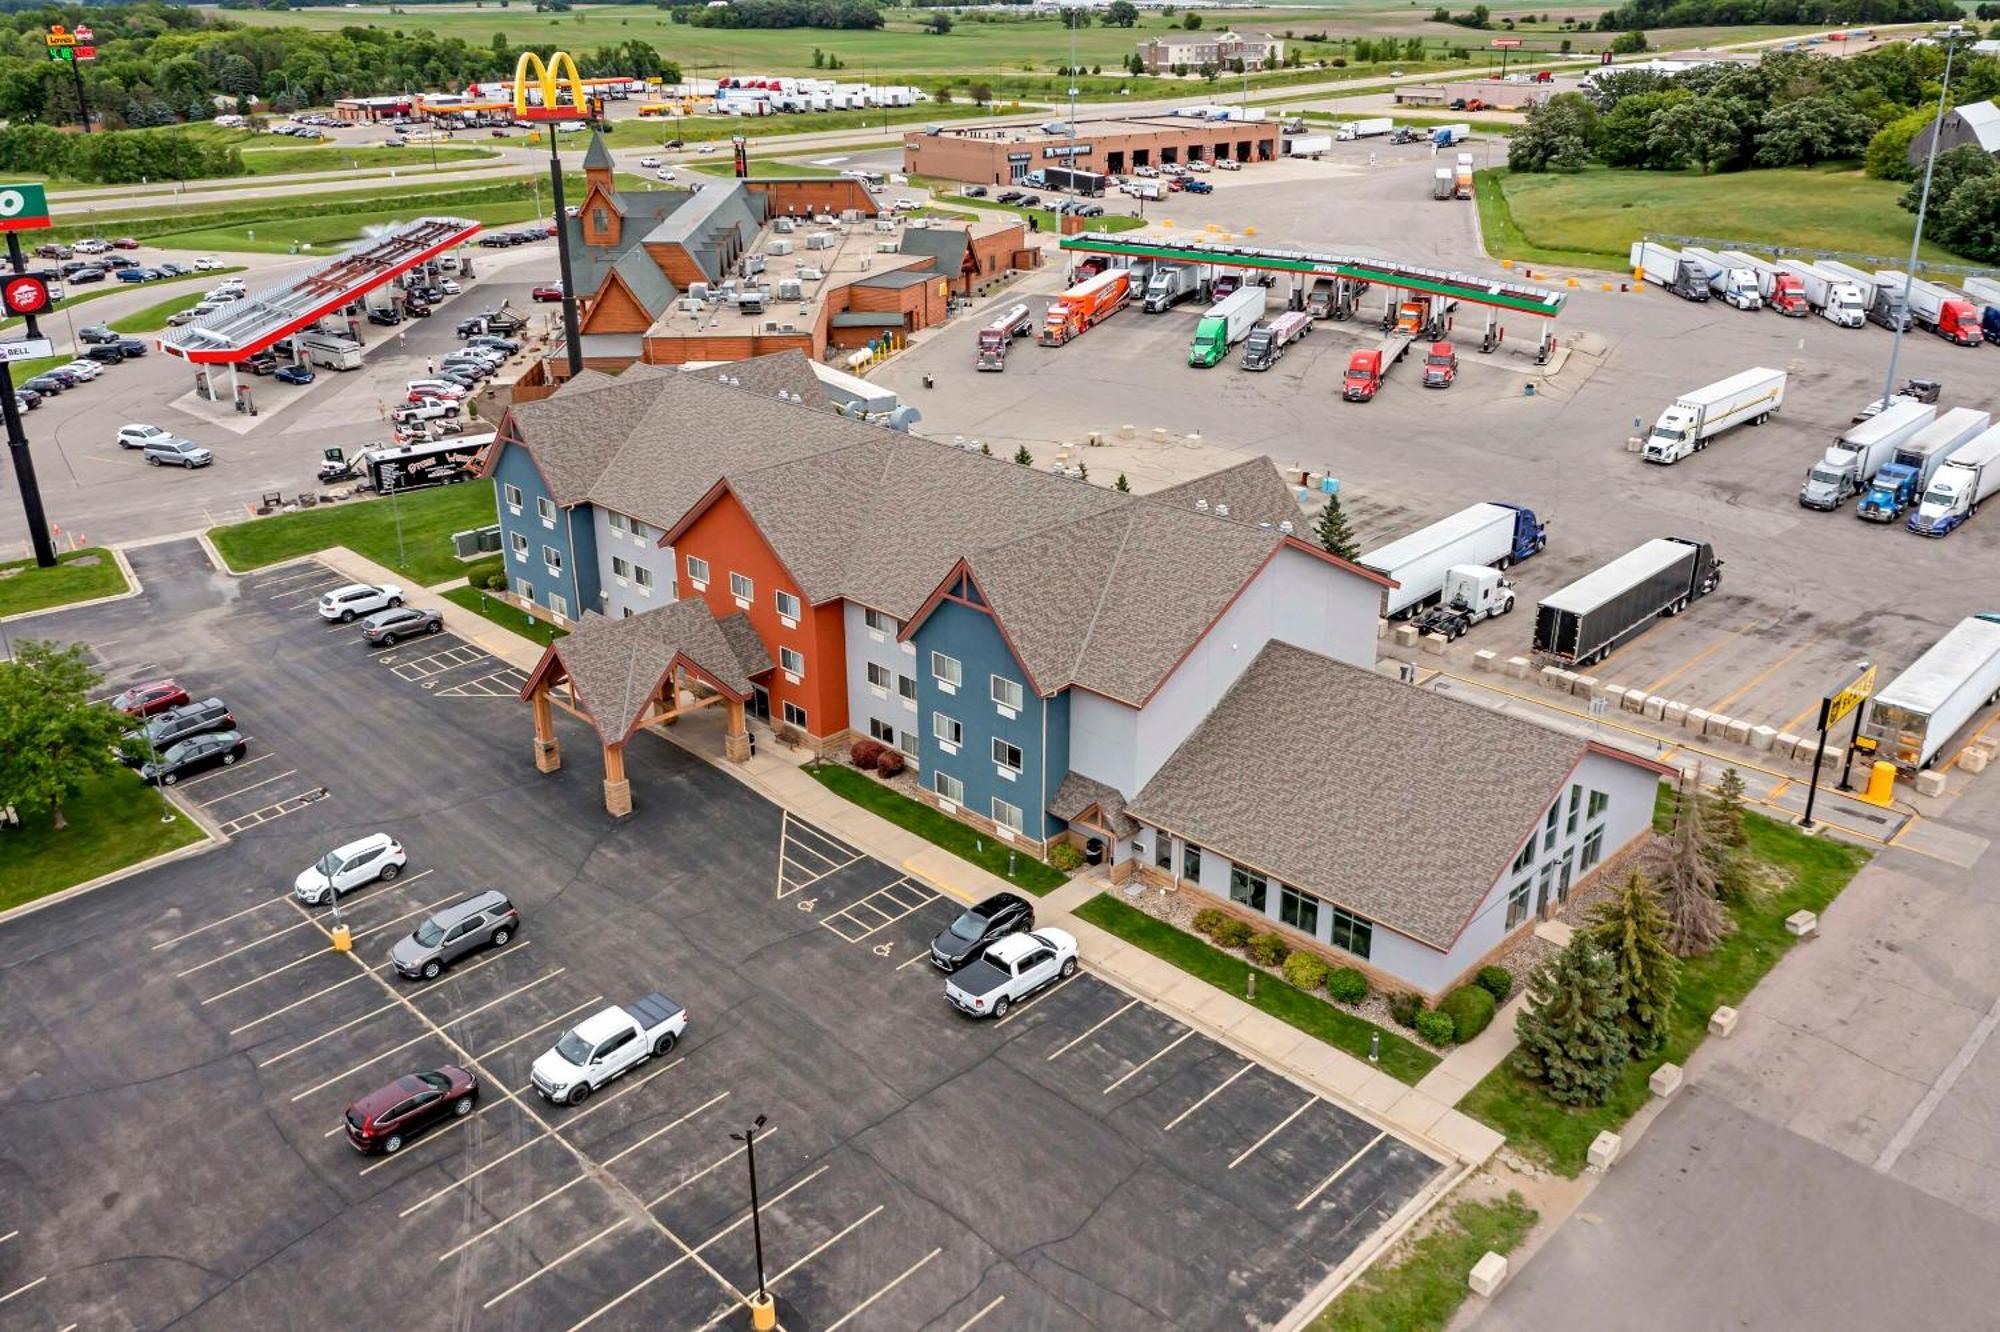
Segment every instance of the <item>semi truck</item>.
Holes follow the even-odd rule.
[[[1877,470],[1857,506],[1857,516],[1868,521],[1887,523],[1903,519],[1906,509],[1922,495],[1940,467],[1961,448],[1989,429],[1993,421],[1989,412],[1963,407],[1951,410],[1914,434]]]
[[[1659,618],[1675,615],[1719,586],[1723,564],[1706,541],[1675,537],[1654,539],[1545,598],[1538,606],[1534,640],[1535,653],[1552,663],[1588,665],[1601,661],[1615,649],[1639,635]]]
[[[1867,321],[1898,331],[1907,330],[1909,322],[1900,282],[1892,283],[1882,280],[1883,274],[1869,273],[1839,261],[1827,260],[1819,262],[1818,267],[1839,281],[1852,284],[1858,289]]]
[[[1472,137],[1470,124],[1459,123],[1434,128],[1430,135],[1431,141],[1440,147],[1451,147]]]
[[[1859,328],[1867,322],[1868,294],[1860,285],[1811,263],[1793,260],[1781,260],[1774,265],[1781,272],[1798,280],[1800,291],[1810,310],[1840,327]]]
[[[1744,310],[1756,310],[1762,308],[1763,296],[1759,275],[1752,268],[1733,264],[1719,254],[1701,247],[1689,246],[1681,251],[1683,258],[1696,264],[1705,272],[1711,292],[1733,307]]]
[[[1929,537],[1943,537],[1974,514],[1983,502],[2000,490],[2000,428],[1990,429],[1958,449],[1953,457],[1938,467],[1917,508],[1906,521],[1907,530]]]
[[[1304,303],[1306,312],[1315,319],[1329,319],[1335,317],[1336,279],[1324,277],[1314,279],[1306,295]]]
[[[1263,315],[1265,303],[1265,288],[1252,284],[1240,288],[1209,307],[1196,326],[1187,359],[1190,366],[1205,368],[1218,364],[1226,357],[1230,348],[1247,336]]]
[[[1363,119],[1342,123],[1335,128],[1334,137],[1342,141],[1349,141],[1390,134],[1394,128],[1393,119],[1385,117]]]
[[[1326,152],[1331,151],[1334,141],[1332,135],[1320,133],[1294,136],[1284,139],[1284,154],[1289,157],[1317,157]]]
[[[1907,773],[1930,767],[1946,743],[2000,695],[2000,615],[1988,613],[1965,618],[1893,680],[1870,699],[1861,732],[1876,742],[1877,752]]]
[[[1896,450],[1931,425],[1937,414],[1934,406],[1898,397],[1882,412],[1852,426],[1827,448],[1823,457],[1810,468],[1799,492],[1800,506],[1832,512],[1850,496],[1866,488],[1879,469],[1893,460]]]
[[[1145,313],[1162,313],[1195,294],[1199,286],[1199,274],[1195,265],[1162,263],[1154,266],[1147,280],[1142,307]]]
[[[1981,331],[1986,341],[2000,343],[2000,282],[1980,277],[1971,277],[1964,280],[1963,288],[1967,295],[1981,306]]]
[[[1633,243],[1630,253],[1630,265],[1638,276],[1690,301],[1705,302],[1711,297],[1707,271],[1675,249],[1647,241]]]
[[[1068,289],[1049,308],[1038,340],[1044,346],[1061,346],[1124,307],[1130,296],[1130,271],[1122,268],[1101,272]]]
[[[1105,177],[1102,173],[1072,168],[1048,167],[1041,171],[1043,187],[1090,197],[1102,196],[1105,191]]]
[[[1745,422],[1764,423],[1783,406],[1787,380],[1786,371],[1756,367],[1678,397],[1658,418],[1645,442],[1642,455],[1646,461],[1670,465],[1705,448],[1721,432]]]
[[[1252,371],[1268,370],[1282,358],[1285,348],[1311,331],[1313,319],[1304,311],[1287,311],[1270,320],[1258,322],[1248,334],[1241,368]]]
[[[1968,297],[1947,287],[1921,280],[1907,280],[1904,274],[1893,270],[1885,270],[1877,274],[1878,282],[1900,291],[1905,289],[1909,316],[1916,326],[1960,345],[1977,347],[1983,340],[1979,310]]]
[[[1425,387],[1449,388],[1455,380],[1458,369],[1458,359],[1453,344],[1447,341],[1438,341],[1433,343],[1426,357],[1422,381]]]
[[[1449,569],[1439,604],[1424,612],[1417,626],[1422,634],[1440,633],[1447,641],[1455,641],[1479,621],[1511,613],[1515,603],[1514,585],[1497,570],[1487,566],[1456,565]]]
[[[1460,153],[1457,158],[1454,174],[1455,197],[1459,200],[1471,200],[1475,197],[1474,176],[1474,165],[1471,153]]]
[[[1002,371],[1008,349],[1015,338],[1024,337],[1033,332],[1033,320],[1028,305],[1017,303],[978,331],[975,369],[982,371]]]
[[[1444,201],[1454,199],[1456,185],[1454,172],[1452,168],[1444,166],[1435,167],[1433,174],[1432,195],[1434,200]]]
[[[1756,278],[1759,294],[1766,305],[1789,317],[1803,317],[1810,313],[1810,307],[1804,296],[1802,283],[1797,276],[1785,272],[1775,263],[1741,251],[1724,250],[1717,252],[1718,257],[1732,268],[1749,271]]]
[[[1441,599],[1449,573],[1457,566],[1482,566],[1503,570],[1544,550],[1547,542],[1546,527],[1527,506],[1498,502],[1478,503],[1359,557],[1359,565],[1394,580],[1397,585],[1384,591],[1384,614],[1390,618],[1402,618]]]

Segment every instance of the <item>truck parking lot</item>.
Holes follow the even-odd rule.
[[[311,607],[342,575],[308,560],[235,580],[214,573],[191,541],[132,551],[145,596],[43,620],[42,633],[93,642],[112,686],[166,674],[229,700],[252,744],[248,762],[179,793],[209,819],[236,825],[230,844],[29,915],[0,930],[0,1003],[13,1171],[0,1211],[0,1291],[24,1325],[247,1325],[400,1322],[416,1304],[477,1326],[721,1326],[754,1282],[743,1161],[727,1134],[758,1116],[766,1271],[789,1326],[879,1328],[998,1326],[1263,1327],[1278,1319],[1443,1172],[1425,1152],[1083,972],[985,1024],[950,1011],[923,948],[958,903],[776,807],[670,743],[635,745],[631,760],[651,797],[644,818],[616,823],[603,814],[592,775],[533,771],[510,669],[451,633],[373,651]],[[570,1022],[657,989],[688,1010],[687,1036],[577,1107],[551,1107],[529,1088],[528,1067]],[[399,1074],[453,1063],[482,1084],[478,1108],[385,1157],[359,1157],[341,1137],[341,1106]],[[521,935],[426,982],[399,981],[384,960],[391,943],[437,907],[497,886],[521,908]],[[406,871],[341,900],[355,952],[329,948],[330,915],[296,903],[291,878],[326,849],[373,831],[390,831],[410,853]]]

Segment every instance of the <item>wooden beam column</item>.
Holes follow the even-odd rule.
[[[626,779],[624,765],[624,746],[622,742],[605,744],[603,752],[604,760],[604,800],[607,811],[618,818],[632,813],[630,782]]]
[[[746,720],[746,707],[743,701],[733,698],[725,698],[728,711],[728,727],[725,737],[725,757],[731,761],[741,763],[747,761],[752,753]]]
[[[533,691],[532,701],[535,736],[535,762],[539,771],[546,773],[557,771],[561,763],[559,746],[553,730],[553,708],[547,686],[542,684]]]

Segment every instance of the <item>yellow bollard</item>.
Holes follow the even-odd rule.
[[[1607,281],[1600,284],[1602,290],[1606,292],[1610,292],[1614,290],[1613,285]]]
[[[1246,236],[1253,236],[1257,234],[1256,229],[1254,225],[1244,227],[1244,232]]]
[[[330,934],[332,950],[343,953],[350,953],[353,947],[351,927],[344,923],[335,925]]]
[[[1573,276],[1564,279],[1567,287],[1576,288],[1580,285],[1577,279]]]
[[[1515,261],[1511,259],[1503,259],[1499,262],[1503,268],[1511,270],[1515,265]]]
[[[777,1324],[777,1319],[774,1301],[768,1293],[760,1295],[754,1294],[749,1298],[752,1332],[773,1332]]]
[[[1891,803],[1897,771],[1895,763],[1885,760],[1877,760],[1871,766],[1867,787],[1860,797],[1863,801],[1885,807]]]

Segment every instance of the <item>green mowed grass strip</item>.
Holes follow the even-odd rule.
[[[60,314],[102,298],[131,291],[133,286],[108,278],[103,285],[79,295],[71,295],[53,305],[53,314]],[[208,281],[243,272],[243,266],[229,266],[222,268],[169,277],[141,285],[146,288],[174,285],[201,280]],[[0,331],[10,331],[23,321],[10,319],[0,323]]]
[[[1516,1248],[1538,1219],[1538,1213],[1515,1192],[1490,1202],[1465,1198],[1451,1207],[1448,1215],[1406,1249],[1394,1262],[1375,1264],[1309,1325],[1309,1332],[1441,1332],[1470,1293],[1466,1281],[1473,1267],[1488,1250],[1504,1255]]]
[[[425,587],[464,575],[466,564],[458,559],[450,539],[453,533],[492,525],[497,519],[492,485],[476,480],[408,493],[399,497],[351,501],[211,528],[209,538],[234,572],[243,572],[343,545]],[[398,555],[398,508],[404,555]]]
[[[1028,853],[1014,850],[1001,840],[908,797],[871,776],[836,762],[809,764],[805,770],[833,792],[911,832],[1037,896],[1042,895],[1066,883],[1068,877]]]
[[[1380,1027],[1268,974],[1259,974],[1254,998],[1245,995],[1252,966],[1242,959],[1102,893],[1084,904],[1076,913],[1082,919],[1198,977],[1311,1036],[1348,1053],[1367,1059],[1372,1038],[1380,1036],[1379,1069],[1412,1086],[1439,1063],[1438,1058],[1396,1033]]]
[[[131,589],[128,581],[109,550],[86,548],[58,554],[58,564],[48,569],[38,568],[32,558],[0,563],[0,618],[119,594]]]
[[[204,833],[175,808],[172,822],[162,822],[162,800],[158,793],[146,787],[133,771],[124,768],[89,779],[75,799],[63,806],[68,827],[56,831],[48,809],[20,809],[21,825],[0,835],[0,911],[12,908],[200,840]]]
[[[1708,1019],[1718,1006],[1739,1006],[1768,971],[1799,941],[1785,930],[1784,918],[1801,909],[1822,913],[1870,858],[1870,852],[1841,842],[1810,837],[1787,824],[1749,812],[1744,820],[1751,850],[1757,860],[1786,878],[1785,886],[1752,905],[1732,911],[1736,927],[1709,956],[1684,960],[1664,1051],[1647,1061],[1628,1063],[1605,1105],[1569,1108],[1544,1097],[1538,1086],[1503,1063],[1472,1089],[1457,1108],[1501,1131],[1513,1146],[1572,1178],[1585,1166],[1589,1144],[1601,1130],[1617,1130],[1652,1097],[1647,1081],[1661,1062],[1684,1063],[1706,1036]]]
[[[244,148],[241,153],[250,176],[348,170],[371,171],[428,168],[433,164],[433,151],[427,144],[396,148],[372,144],[352,146],[324,145],[289,148]],[[434,160],[440,165],[499,158],[498,154],[487,148],[438,146]]]
[[[443,592],[445,599],[543,647],[568,635],[567,631],[531,616],[494,596],[472,587],[459,587]]]

